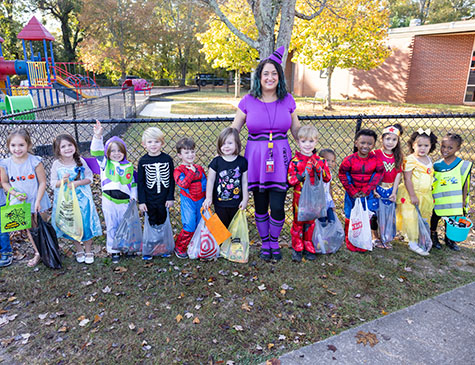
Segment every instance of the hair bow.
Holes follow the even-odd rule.
[[[421,128],[420,127],[417,131],[417,133],[421,135],[421,134],[425,134],[429,136],[431,135],[431,130],[429,128],[425,130],[424,130]]]

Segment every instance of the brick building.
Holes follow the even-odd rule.
[[[396,102],[417,103],[464,104],[475,105],[475,21],[471,20],[394,29],[390,29],[388,43],[392,50],[392,55],[379,67],[369,71],[336,69],[332,77],[332,98],[341,99],[372,99]],[[326,93],[327,80],[324,72],[310,70],[307,66],[288,62],[286,68],[286,76],[294,95],[323,97]]]

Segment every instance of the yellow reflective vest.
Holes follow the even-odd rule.
[[[469,198],[469,194],[467,193],[466,202],[463,201],[463,188],[466,183],[468,189],[470,185],[470,174],[473,162],[461,160],[458,164],[450,170],[441,172],[434,171],[434,181],[432,187],[433,188],[432,192],[434,200],[434,209],[436,214],[441,217],[454,216],[459,216],[463,215],[463,209],[464,205],[468,204]]]

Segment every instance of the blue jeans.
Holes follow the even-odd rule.
[[[9,233],[5,232],[6,233],[0,233],[0,254],[3,254],[12,253],[12,249],[10,244],[10,240]],[[0,224],[1,226],[1,221]]]

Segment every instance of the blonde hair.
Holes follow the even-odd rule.
[[[316,127],[312,125],[305,125],[300,128],[298,132],[298,138],[301,139],[310,139],[317,140],[318,138],[318,131]]]
[[[165,143],[164,135],[163,133],[159,128],[155,127],[149,127],[143,132],[142,139],[142,144],[143,142],[144,144],[147,139],[154,139],[160,141],[162,144]]]

